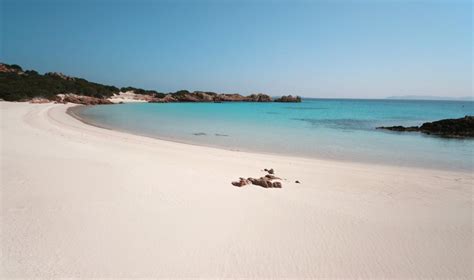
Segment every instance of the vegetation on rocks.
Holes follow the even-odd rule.
[[[8,101],[28,101],[43,102],[47,100],[61,102],[69,102],[89,105],[100,104],[111,104],[110,100],[107,99],[119,93],[132,92],[137,95],[141,95],[140,100],[159,103],[180,102],[270,102],[274,100],[269,95],[261,93],[244,96],[236,93],[230,94],[200,91],[191,92],[187,90],[181,90],[167,94],[153,90],[147,90],[130,86],[119,88],[118,87],[91,82],[81,78],[72,77],[56,72],[49,72],[42,75],[33,70],[28,70],[24,71],[20,65],[0,63],[0,99]],[[292,97],[291,95],[280,98],[274,101],[280,102],[301,102],[300,97]]]
[[[90,82],[84,79],[69,77],[60,73],[47,73],[42,75],[33,70],[24,71],[19,65],[0,64],[0,98],[7,101],[23,101],[30,100],[35,97],[44,98],[55,101],[57,94],[68,93],[99,98],[107,98],[120,91],[117,87]]]

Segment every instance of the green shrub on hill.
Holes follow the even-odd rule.
[[[0,98],[7,101],[17,101],[28,100],[37,97],[41,97],[54,100],[57,94],[71,93],[75,94],[101,98],[107,98],[120,91],[118,87],[91,82],[81,78],[77,78],[69,77],[60,73],[47,73],[42,75],[33,70],[24,71],[19,65],[11,65],[0,63]],[[129,87],[127,88],[122,88],[122,91],[131,90],[141,94],[151,95],[164,98],[165,94],[155,91]]]

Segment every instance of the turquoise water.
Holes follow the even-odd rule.
[[[401,166],[415,166],[429,168],[463,170],[473,170],[474,140],[464,139],[447,139],[416,133],[404,133],[376,130],[376,126],[402,125],[406,126],[419,125],[425,122],[448,118],[458,118],[467,115],[474,115],[474,102],[440,101],[366,100],[330,99],[306,99],[301,103],[184,103],[152,104],[144,103],[107,106],[89,106],[79,110],[78,115],[90,123],[104,127],[143,135],[189,143],[221,147],[230,149],[342,160],[378,163]]]

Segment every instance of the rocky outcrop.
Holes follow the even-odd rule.
[[[161,98],[156,98],[150,101],[147,102],[151,103],[164,103],[177,102],[179,101],[170,94],[167,94],[165,97]]]
[[[115,104],[113,103],[107,99],[94,97],[78,95],[74,94],[58,94],[57,97],[56,102],[59,103],[72,103],[86,105],[96,105]]]
[[[39,104],[50,103],[51,101],[45,98],[37,97],[36,97],[32,99],[31,98],[30,103],[36,104]]]
[[[159,103],[182,102],[214,102],[218,103],[223,102],[272,102],[271,97],[265,94],[254,94],[247,96],[243,96],[239,94],[219,94],[212,92],[201,92],[203,91],[190,92],[183,90],[175,93],[168,94],[162,98],[155,98],[149,101],[151,103]]]
[[[214,97],[214,101],[217,102],[241,102],[245,101],[245,97],[239,94],[218,94],[218,95]]]
[[[197,99],[201,102],[211,102],[215,101],[216,93],[208,92],[197,91],[193,93]]]
[[[272,100],[270,96],[265,94],[260,93],[258,94],[253,94],[246,97],[244,101],[251,102],[271,102]]]
[[[465,116],[464,118],[454,119],[446,119],[433,122],[429,122],[425,123],[418,127],[414,126],[410,127],[397,126],[385,127],[377,127],[377,129],[382,129],[401,132],[411,132],[416,131],[421,132],[427,134],[436,135],[444,137],[474,137],[474,116]]]
[[[297,96],[287,95],[289,96],[281,96],[281,97],[274,100],[274,102],[293,102],[293,103],[297,102],[301,102],[301,97]]]
[[[13,64],[14,65],[9,65],[4,63],[0,63],[0,73],[11,73],[22,74],[24,73],[22,68],[20,66]]]

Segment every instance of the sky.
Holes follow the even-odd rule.
[[[471,0],[461,1],[367,1],[296,1],[190,0],[162,1],[62,0],[50,1],[0,0],[0,61],[43,72],[55,71],[101,83],[119,86],[132,86],[167,92],[185,89],[247,94],[261,92],[272,95],[295,94],[307,97],[360,98],[382,98],[395,95],[422,95],[456,97],[473,95],[472,49],[473,9]]]

